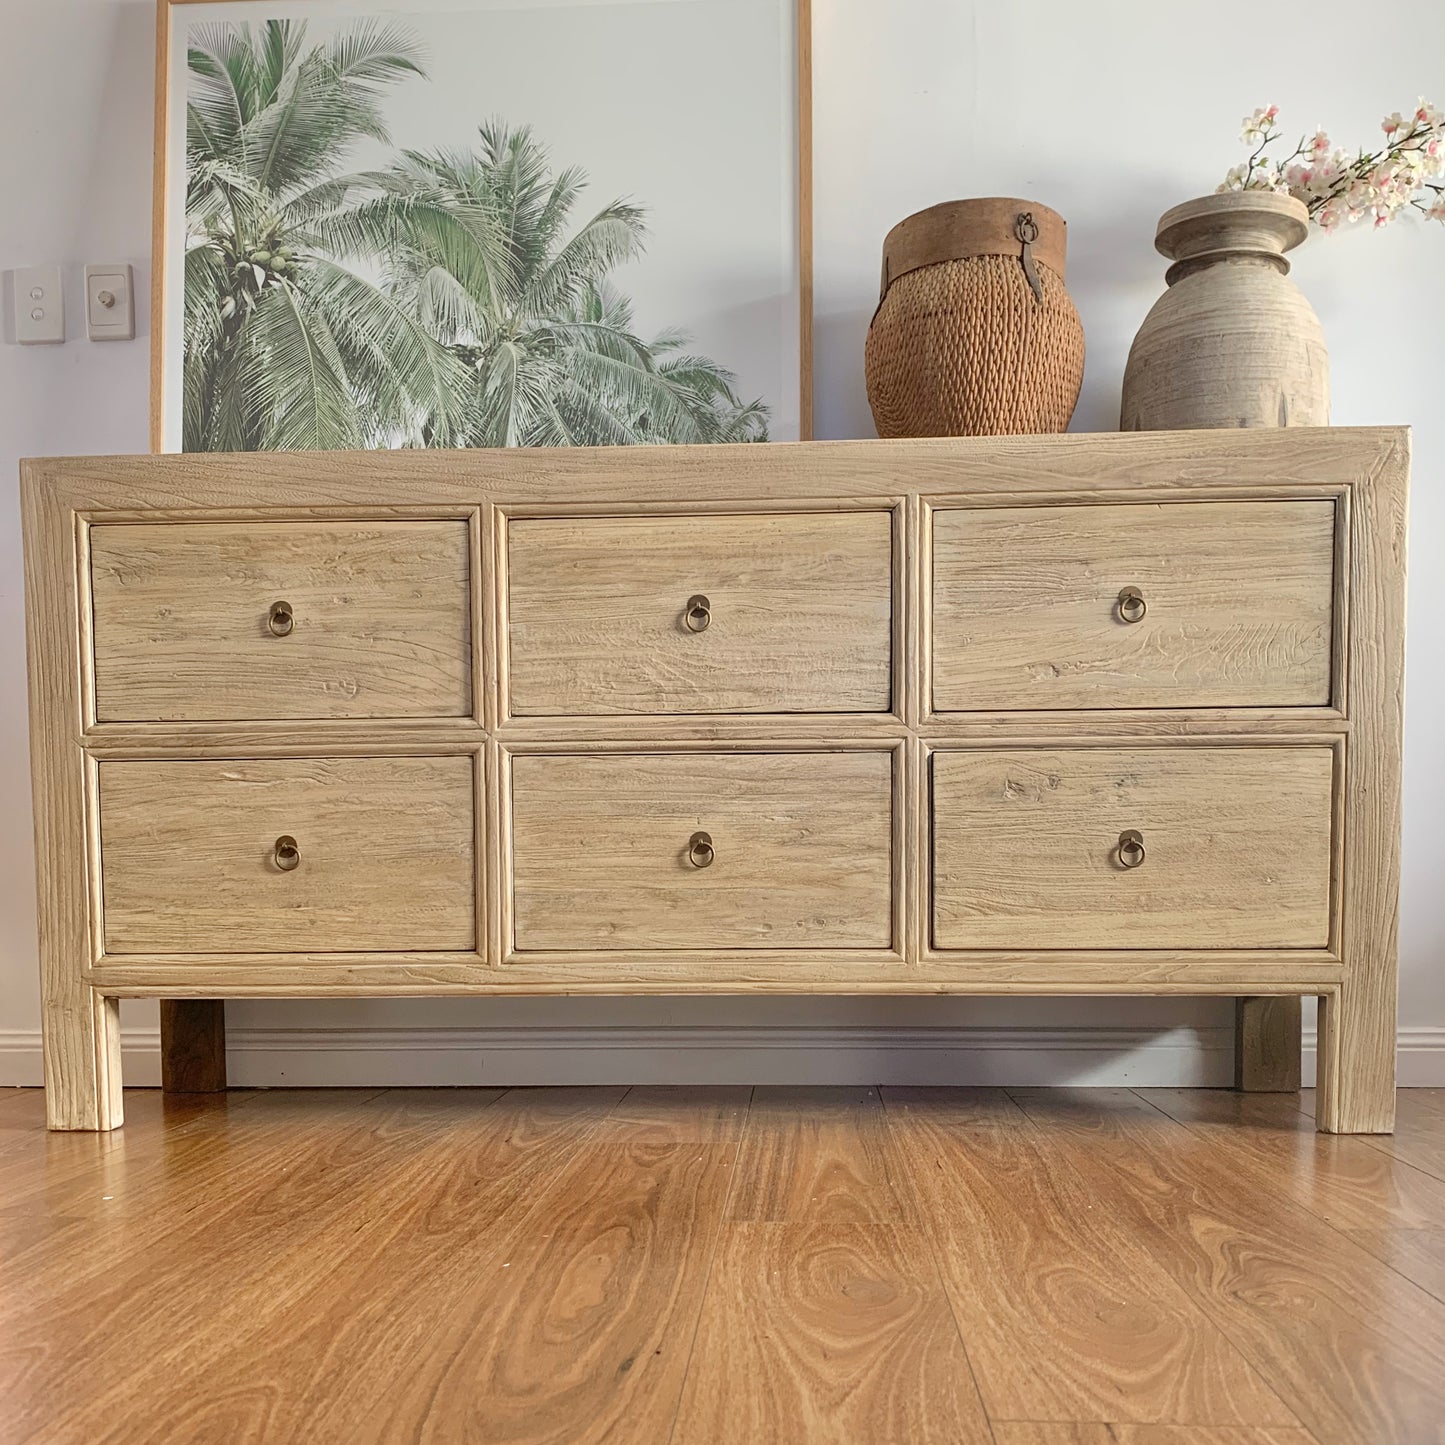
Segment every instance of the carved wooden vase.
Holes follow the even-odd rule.
[[[1155,247],[1173,262],[1166,274],[1167,289],[1148,314],[1133,343],[1124,376],[1120,426],[1123,431],[1236,427],[1324,426],[1329,420],[1328,355],[1320,323],[1304,296],[1290,279],[1286,253],[1306,240],[1310,223],[1305,206],[1293,197],[1260,191],[1213,194],[1175,207],[1160,217]]]

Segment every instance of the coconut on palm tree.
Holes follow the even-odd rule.
[[[343,163],[356,141],[389,139],[378,100],[388,86],[423,74],[415,47],[402,30],[365,22],[310,48],[304,24],[271,20],[257,30],[233,24],[199,27],[189,49],[183,444],[188,451],[407,445],[494,446],[766,440],[767,407],[738,400],[732,375],[707,357],[688,354],[679,331],[644,340],[634,330],[630,303],[608,284],[612,270],[642,254],[646,232],[642,210],[617,200],[568,234],[570,215],[587,181],[576,167],[556,173],[530,129],[485,124],[474,152],[401,152],[386,169],[350,176]]]
[[[469,152],[402,152],[387,170],[367,175],[373,198],[317,222],[318,235],[332,251],[361,259],[381,236],[393,296],[468,369],[467,398],[453,436],[456,444],[474,446],[615,444],[766,440],[767,407],[738,400],[732,375],[709,358],[685,353],[686,335],[670,331],[647,341],[634,331],[630,302],[608,283],[613,269],[642,255],[647,237],[643,211],[618,199],[569,232],[567,224],[587,178],[576,166],[553,173],[546,151],[527,127],[511,128],[496,120],[480,127],[478,148]]]
[[[378,100],[386,87],[422,73],[415,46],[396,28],[364,22],[320,45],[306,46],[306,25],[274,19],[257,28],[230,24],[196,27],[189,45],[183,403],[183,446],[188,450],[335,448],[391,444],[418,436],[424,420],[432,436],[443,441],[466,380],[457,362],[385,288],[328,256],[316,241],[315,222],[343,214],[357,183],[342,172],[346,153],[359,138],[388,139]]]

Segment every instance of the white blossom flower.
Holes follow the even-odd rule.
[[[1312,219],[1326,231],[1367,219],[1376,227],[1386,225],[1409,209],[1418,209],[1432,219],[1445,220],[1445,190],[1433,179],[1445,175],[1445,113],[1422,97],[1411,114],[1391,113],[1380,124],[1386,142],[1380,149],[1351,152],[1333,146],[1328,133],[1321,127],[1287,155],[1264,153],[1281,140],[1277,106],[1261,107],[1243,120],[1242,139],[1254,149],[1248,161],[1229,170],[1220,191],[1260,190],[1291,194],[1305,205]]]
[[[1251,115],[1243,118],[1242,125],[1241,139],[1247,143],[1257,142],[1269,136],[1275,130],[1275,120],[1278,114],[1278,105],[1257,108]]]

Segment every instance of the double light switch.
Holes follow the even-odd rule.
[[[21,344],[57,344],[65,341],[65,319],[62,272],[58,265],[17,269],[13,273],[13,287],[16,341]],[[124,263],[100,263],[85,266],[86,327],[89,340],[133,340],[135,332],[132,268]]]

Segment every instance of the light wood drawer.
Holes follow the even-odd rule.
[[[509,525],[509,695],[511,711],[518,715],[881,712],[891,706],[891,513],[864,511],[837,513],[515,520]],[[692,597],[706,598],[706,612],[688,613]]]
[[[936,711],[1197,707],[1321,706],[1330,703],[1335,506],[1326,500],[1001,508],[937,512],[933,524],[933,704]],[[1129,622],[1119,596],[1129,586],[1142,593],[1144,616]]]
[[[109,761],[98,765],[104,939],[107,953],[414,951],[471,950],[476,942],[475,787],[470,756],[268,759],[225,761]],[[299,859],[291,869],[278,866],[291,860],[276,844],[283,837],[294,839]]]
[[[384,522],[99,524],[90,529],[96,711],[99,720],[206,720],[455,717],[472,713],[468,525],[462,520]],[[289,608],[291,627],[272,611],[277,602]]]
[[[512,760],[514,932],[518,950],[591,950],[888,948],[892,942],[891,883],[892,754],[880,750],[824,753],[521,755]],[[696,833],[709,835],[711,856],[702,842],[691,847]]]
[[[940,752],[932,756],[934,946],[944,949],[1306,948],[1326,946],[1329,931],[1332,836],[1333,750],[1325,746],[1231,746]],[[1142,835],[1142,862],[1137,852],[1120,847],[1126,829]]]

